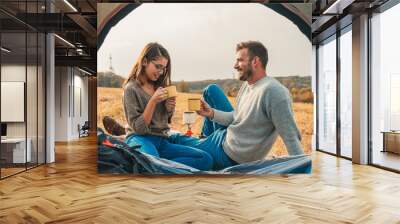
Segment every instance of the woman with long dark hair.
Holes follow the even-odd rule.
[[[142,145],[141,150],[145,153],[158,157],[165,158],[177,162],[202,170],[210,170],[212,166],[213,162],[211,157],[208,153],[193,147],[170,143],[168,140],[168,133],[170,129],[168,124],[174,112],[176,103],[176,97],[167,98],[167,90],[164,88],[171,84],[171,60],[168,52],[164,47],[157,43],[150,43],[145,46],[135,64],[128,78],[124,84],[124,91],[123,102],[126,119],[131,129],[125,140],[128,145]]]

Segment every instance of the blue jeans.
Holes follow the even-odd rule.
[[[203,93],[203,97],[206,102],[210,105],[210,107],[218,110],[226,112],[230,112],[234,110],[231,104],[221,88],[218,85],[214,84],[210,84],[204,89]],[[211,121],[209,118],[205,118],[203,124],[202,133],[204,136],[208,136],[212,134],[215,130],[222,129],[226,129],[227,127]]]
[[[174,134],[169,137],[169,141],[177,144],[189,146],[200,149],[210,154],[213,159],[213,169],[217,170],[232,166],[239,164],[233,160],[223,151],[222,145],[225,139],[226,133],[226,127],[211,121],[205,117],[202,131],[203,135],[207,136],[206,138],[200,139],[193,137],[186,136],[181,134]],[[204,99],[212,108],[227,112],[233,111],[233,108],[228,99],[223,92],[221,88],[214,84],[211,84],[204,89],[203,96]]]
[[[184,164],[195,168],[201,170],[211,170],[213,163],[212,158],[207,152],[188,146],[178,144],[174,144],[170,142],[164,137],[148,135],[129,135],[124,142],[130,146],[137,145],[141,145],[140,151],[151,155],[157,157],[163,158]]]

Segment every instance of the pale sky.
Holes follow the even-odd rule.
[[[243,41],[254,40],[262,42],[268,50],[269,60],[267,67],[267,73],[272,76],[311,75],[311,43],[291,21],[261,4],[255,3],[211,3],[207,4],[185,3],[145,3],[134,10],[111,29],[102,46],[98,51],[98,72],[107,70],[109,66],[109,56],[112,55],[112,64],[115,72],[119,75],[126,77],[144,46],[149,42],[158,42],[168,50],[171,57],[172,71],[172,81],[178,81],[183,80],[190,81],[212,79],[221,79],[237,77],[237,72],[233,68],[235,60],[235,53],[236,44]]]

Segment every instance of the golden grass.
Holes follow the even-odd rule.
[[[98,87],[98,106],[97,110],[98,112],[97,123],[99,127],[103,128],[102,119],[105,115],[111,116],[112,117],[123,124],[126,124],[125,116],[123,111],[122,100],[122,89],[116,88],[110,88]],[[302,143],[305,153],[310,154],[311,152],[311,140],[313,132],[313,104],[305,103],[294,103],[293,106],[296,121],[302,137]],[[183,112],[187,110],[187,99],[193,97],[200,96],[199,94],[183,93],[178,93],[176,111],[172,119],[171,128],[186,133],[187,128],[182,121]],[[287,155],[287,151],[281,138],[279,137],[268,156],[282,156]],[[192,127],[192,131],[196,137],[199,135],[202,127],[202,118],[198,115],[195,123]],[[235,98],[229,97],[230,102],[235,106]]]

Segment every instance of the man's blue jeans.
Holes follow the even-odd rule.
[[[205,117],[202,132],[207,138],[200,139],[193,137],[186,136],[181,134],[175,134],[170,136],[169,139],[170,142],[177,144],[189,146],[200,149],[210,154],[213,159],[214,164],[213,169],[217,170],[225,168],[231,166],[239,164],[233,160],[223,151],[222,145],[225,139],[226,133],[226,127],[211,121]],[[211,84],[204,89],[203,96],[204,100],[210,105],[210,107],[221,111],[230,112],[234,110],[228,99],[223,92],[221,88],[214,84]]]
[[[178,144],[174,144],[170,142],[166,138],[158,136],[146,135],[145,136],[139,135],[131,135],[124,141],[130,146],[137,145],[141,145],[140,151],[144,152],[153,156],[167,159],[187,165],[195,168],[201,170],[208,170],[212,169],[213,161],[211,157],[208,153],[198,149],[188,146]]]

